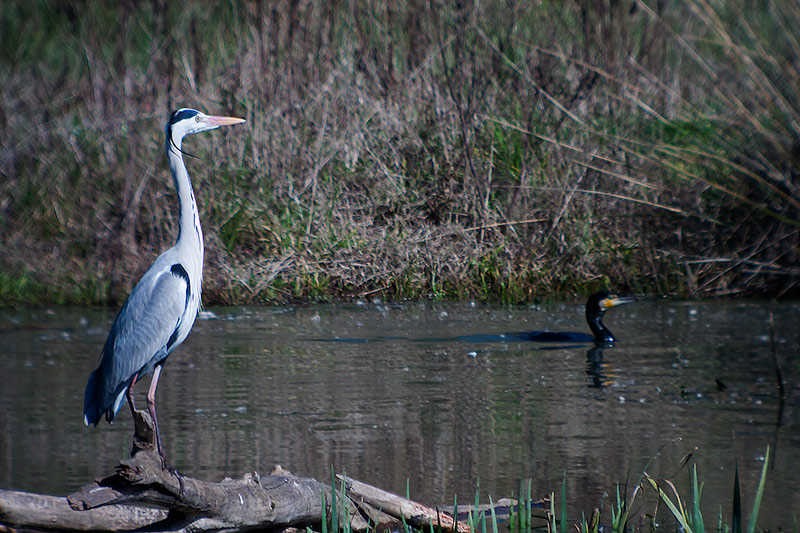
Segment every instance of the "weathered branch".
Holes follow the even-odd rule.
[[[469,533],[470,529],[465,522],[456,523],[452,516],[444,512],[423,505],[383,490],[344,476],[337,475],[338,480],[344,481],[348,497],[352,500],[373,509],[379,509],[388,514],[395,517],[403,517],[408,525],[425,530],[432,525],[436,530],[455,531],[462,533]]]
[[[218,483],[199,480],[162,468],[161,459],[155,450],[152,423],[148,413],[137,410],[132,458],[119,465],[115,474],[87,486],[67,498],[71,507],[76,510],[95,509],[102,506],[119,505],[133,503],[158,506],[169,510],[169,515],[158,525],[164,529],[189,528],[195,531],[260,527],[285,527],[295,525],[318,526],[322,520],[321,498],[324,492],[330,492],[327,487],[313,479],[296,477],[281,470],[266,476],[253,472],[237,480],[225,479]]]
[[[72,510],[66,498],[14,491],[0,490],[0,531],[4,531],[4,526],[37,529],[52,529],[82,531],[94,531],[125,530],[143,527],[159,522],[167,517],[168,510],[121,505],[99,508],[84,512]]]
[[[339,477],[346,490],[336,491],[314,479],[296,477],[278,467],[270,475],[262,476],[254,472],[235,480],[227,478],[218,483],[199,480],[163,468],[161,459],[155,450],[153,426],[148,413],[137,410],[131,458],[118,465],[114,474],[85,486],[66,498],[0,490],[0,532],[5,526],[41,530],[62,530],[81,531],[145,529],[149,531],[234,531],[257,528],[281,529],[310,527],[319,531],[323,520],[331,518],[332,500],[335,496],[339,524],[347,523],[354,532],[395,529],[403,522],[419,528],[428,528],[432,525],[440,531],[463,533],[468,531],[465,521],[458,522],[448,513],[428,507],[349,478]]]

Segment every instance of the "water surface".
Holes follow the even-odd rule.
[[[330,479],[330,469],[404,495],[407,485],[413,498],[433,505],[472,501],[478,483],[483,501],[517,494],[520,480],[532,479],[534,494],[558,493],[566,469],[570,516],[588,515],[628,472],[635,479],[644,470],[686,484],[686,471],[676,472],[683,457],[691,450],[702,480],[708,520],[715,521],[720,503],[729,516],[734,463],[738,459],[746,506],[750,507],[767,444],[773,452],[760,526],[791,527],[791,512],[800,508],[800,417],[796,389],[781,410],[778,397],[768,315],[774,314],[776,352],[790,386],[797,382],[800,347],[800,305],[789,303],[644,301],[609,311],[605,322],[622,342],[599,351],[590,345],[541,345],[499,338],[502,333],[533,330],[586,331],[582,303],[508,307],[461,304],[381,304],[272,308],[210,308],[165,366],[157,394],[164,445],[172,464],[189,475],[213,481],[255,470],[267,474],[276,463],[298,475]],[[113,310],[72,309],[0,311],[0,487],[65,495],[96,477],[108,474],[130,448],[131,418],[124,407],[113,425],[82,426],[83,390],[114,316]],[[650,498],[642,510],[651,512],[656,503]],[[147,385],[136,391],[142,403]]]

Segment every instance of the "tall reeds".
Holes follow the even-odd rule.
[[[174,199],[162,156],[162,123],[169,109],[185,105],[247,117],[248,133],[192,140],[190,166],[207,238],[206,303],[221,303],[349,297],[478,298],[514,302],[611,285],[618,289],[697,296],[728,294],[796,294],[800,243],[800,185],[797,174],[800,139],[800,35],[797,5],[787,0],[741,5],[700,0],[597,2],[284,2],[185,3],[127,1],[115,4],[55,2],[5,3],[0,8],[0,121],[4,133],[0,140],[0,302],[7,303],[55,301],[102,303],[123,297],[156,252],[170,245],[175,236]]]

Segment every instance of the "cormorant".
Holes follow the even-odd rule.
[[[587,301],[585,312],[587,322],[592,332],[592,335],[574,332],[551,332],[545,331],[523,332],[511,335],[521,340],[537,342],[585,342],[612,343],[617,340],[609,329],[603,324],[602,319],[605,312],[613,307],[634,301],[635,297],[621,297],[606,291],[591,294]]]

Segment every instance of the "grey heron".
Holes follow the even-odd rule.
[[[183,108],[172,112],[166,125],[166,152],[179,203],[179,231],[176,244],[161,254],[142,277],[128,297],[113,323],[101,353],[99,366],[90,374],[84,396],[84,424],[96,426],[103,415],[110,424],[126,399],[133,414],[134,408],[133,387],[147,373],[154,372],[147,395],[147,406],[154,424],[157,449],[165,469],[167,465],[160,437],[156,412],[155,394],[162,367],[170,353],[185,340],[193,325],[201,302],[202,269],[204,253],[203,237],[195,198],[189,176],[182,156],[182,141],[185,136],[229,125],[243,123],[245,119],[207,115],[193,109]]]

